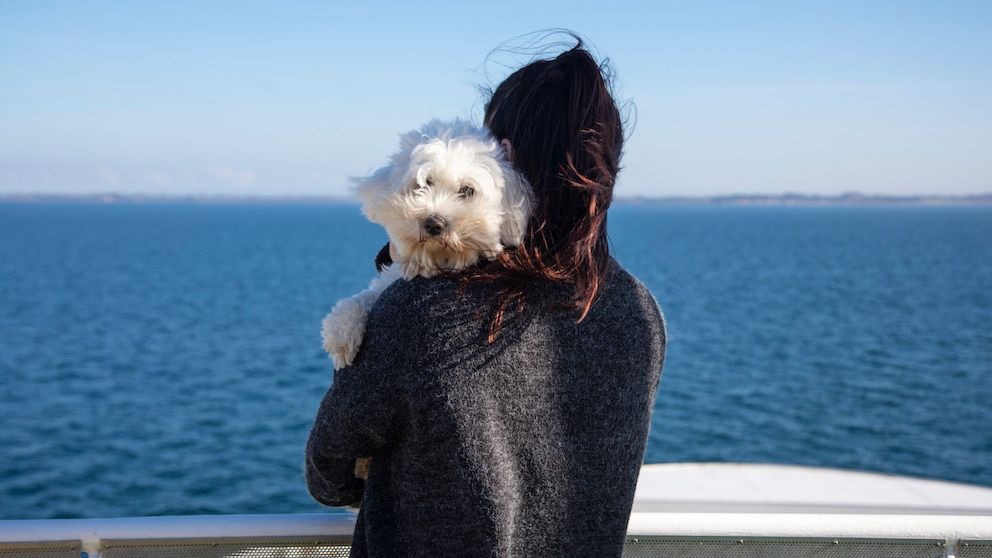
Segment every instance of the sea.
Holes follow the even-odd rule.
[[[328,510],[310,499],[303,481],[303,447],[320,398],[332,380],[332,364],[321,348],[320,321],[336,301],[364,289],[374,274],[373,257],[387,239],[381,228],[366,221],[355,203],[63,203],[0,203],[0,519],[78,518],[194,514],[308,513]],[[992,486],[992,206],[730,206],[618,203],[610,210],[609,227],[613,255],[654,293],[667,318],[669,347],[645,456],[646,462],[738,462],[794,464],[898,474]]]

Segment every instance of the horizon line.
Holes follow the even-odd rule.
[[[854,191],[837,194],[810,194],[794,192],[775,194],[746,193],[707,195],[626,195],[613,197],[613,202],[623,204],[740,205],[836,205],[881,204],[919,205],[940,204],[992,204],[992,192],[973,194],[870,194]],[[157,194],[105,192],[95,193],[0,193],[0,203],[55,203],[59,202],[96,203],[203,203],[344,204],[360,204],[360,200],[353,196],[342,195],[288,194]]]

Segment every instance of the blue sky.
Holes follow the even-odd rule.
[[[636,105],[636,126],[628,141],[618,195],[679,196],[760,193],[970,194],[992,191],[992,1],[673,2],[507,1],[493,2],[254,2],[250,1],[74,2],[0,0],[0,193],[104,193],[260,195],[341,195],[349,193],[348,177],[365,174],[383,164],[396,147],[398,134],[436,117],[481,119],[483,100],[477,86],[506,75],[488,54],[502,43],[541,28],[570,28],[583,35],[616,66],[620,95]]]

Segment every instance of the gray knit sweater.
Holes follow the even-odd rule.
[[[510,313],[494,343],[487,343],[486,335],[495,289],[492,284],[475,285],[460,295],[455,280],[419,278],[397,282],[385,291],[371,313],[364,342],[353,366],[335,372],[333,384],[321,403],[306,448],[306,480],[312,496],[329,506],[361,504],[353,542],[352,556],[491,556],[495,557],[620,556],[664,357],[666,338],[663,317],[653,296],[633,277],[614,262],[609,282],[581,324],[574,312],[550,310],[569,300],[573,287],[537,281],[527,288],[524,311]],[[354,478],[355,459],[362,456],[373,456],[368,482]]]

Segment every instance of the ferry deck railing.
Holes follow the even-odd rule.
[[[992,516],[954,515],[912,515],[773,513],[634,513],[630,518],[624,558],[668,557],[707,558],[781,557],[992,558]],[[350,514],[306,514],[302,515],[252,515],[145,517],[106,519],[28,520],[0,521],[0,557],[61,558],[276,558],[347,557],[355,517]]]

